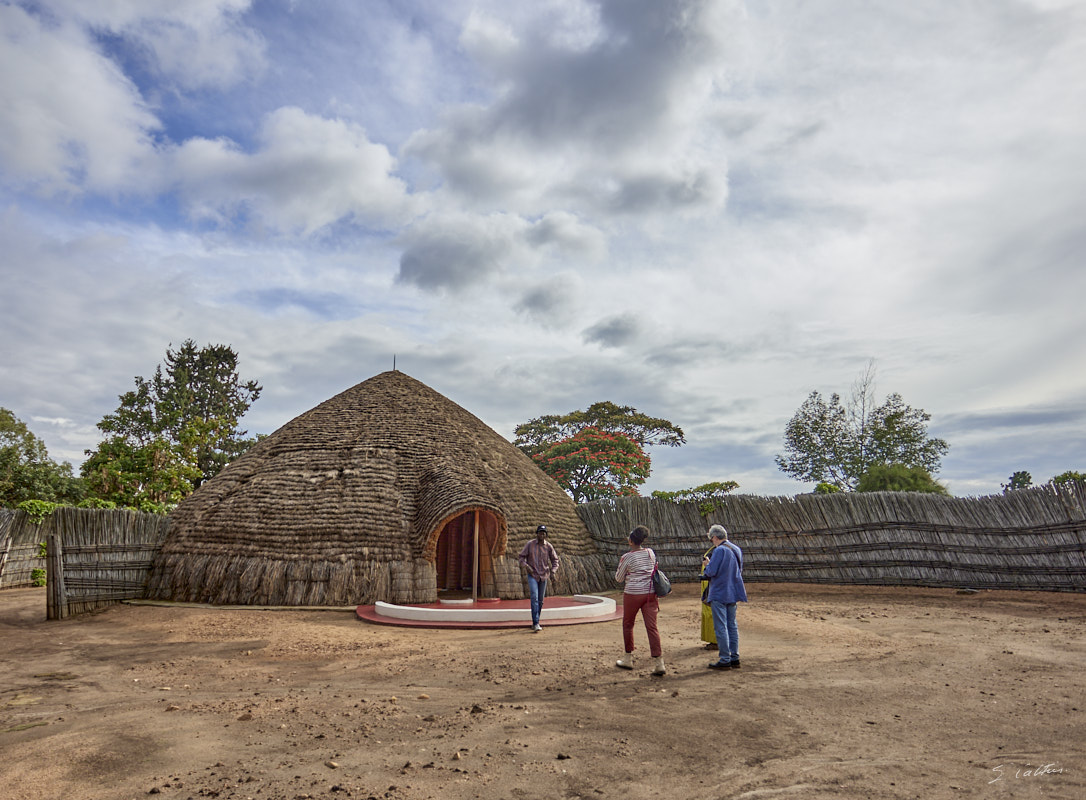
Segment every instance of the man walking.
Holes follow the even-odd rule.
[[[711,555],[703,559],[703,573],[709,581],[708,595],[718,647],[718,661],[709,664],[710,669],[735,669],[740,667],[736,613],[737,601],[747,602],[747,597],[742,577],[743,559],[741,548],[729,541],[727,529],[720,525],[712,525],[707,533],[714,546]]]
[[[520,564],[526,568],[531,604],[532,629],[536,632],[541,631],[540,616],[546,591],[547,580],[557,572],[559,567],[558,556],[554,548],[546,538],[547,530],[546,525],[539,525],[536,530],[536,538],[527,542],[521,551],[518,558]]]

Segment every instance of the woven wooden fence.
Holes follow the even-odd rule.
[[[586,583],[610,587],[617,559],[628,548],[627,535],[636,524],[646,524],[653,533],[649,541],[673,582],[696,581],[702,555],[709,545],[705,534],[710,524],[722,523],[745,552],[745,580],[845,584],[906,585],[1086,591],[1086,484],[1080,482],[978,498],[954,498],[902,493],[819,495],[770,498],[742,495],[725,498],[705,517],[694,503],[677,504],[648,498],[627,498],[583,504],[577,509],[597,544],[599,555],[581,562],[596,573],[579,576]],[[48,570],[47,617],[61,618],[122,600],[145,597],[152,564],[167,531],[167,518],[135,512],[61,508],[37,524],[25,512],[0,509],[0,588],[34,585],[35,570]],[[48,558],[40,558],[40,543],[48,542]]]
[[[45,559],[40,556],[41,544],[44,540],[40,526],[34,523],[32,519],[22,511],[0,508],[0,589],[30,586],[35,585],[39,574],[36,570],[44,571],[46,567]]]
[[[662,567],[674,581],[697,581],[702,554],[710,547],[705,532],[713,522],[724,525],[745,554],[744,580],[846,584],[908,585],[1086,591],[1086,484],[1079,482],[977,498],[955,498],[913,493],[858,493],[771,498],[739,495],[725,498],[705,517],[694,503],[677,504],[650,498],[625,498],[581,505],[577,509],[610,565],[628,548],[627,535],[635,525],[644,524],[653,532],[648,544],[655,549]]]
[[[132,511],[81,509],[62,506],[38,523],[21,511],[4,510],[0,515],[0,552],[14,553],[4,565],[0,578],[0,587],[33,586],[31,570],[45,568],[47,575],[47,619],[58,619],[92,610],[122,600],[144,597],[153,560],[165,536],[167,521],[165,517]],[[37,558],[42,541],[48,545],[46,559]]]

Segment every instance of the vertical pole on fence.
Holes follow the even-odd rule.
[[[12,540],[12,538],[9,534],[4,537],[5,541],[5,545],[3,550],[0,554],[0,585],[2,585],[4,571],[8,561]]]
[[[67,617],[66,595],[64,583],[63,564],[63,550],[60,536],[56,534],[50,534],[47,538],[47,620],[60,619]]]

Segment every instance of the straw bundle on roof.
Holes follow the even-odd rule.
[[[600,588],[597,550],[571,499],[523,453],[469,412],[403,372],[391,371],[358,384],[287,423],[202,486],[171,514],[169,532],[151,577],[150,596],[162,599],[238,604],[328,605],[374,602],[428,602],[437,598],[435,555],[445,524],[470,511],[498,520],[487,556],[493,570],[493,585],[502,596],[525,596],[515,556],[541,523],[564,561],[553,591],[591,591]]]

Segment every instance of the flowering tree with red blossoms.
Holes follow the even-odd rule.
[[[558,441],[541,452],[532,455],[533,460],[579,503],[610,497],[635,496],[639,494],[637,488],[645,482],[651,471],[651,460],[638,443],[622,433],[602,431],[594,427],[586,427],[569,437]]]

